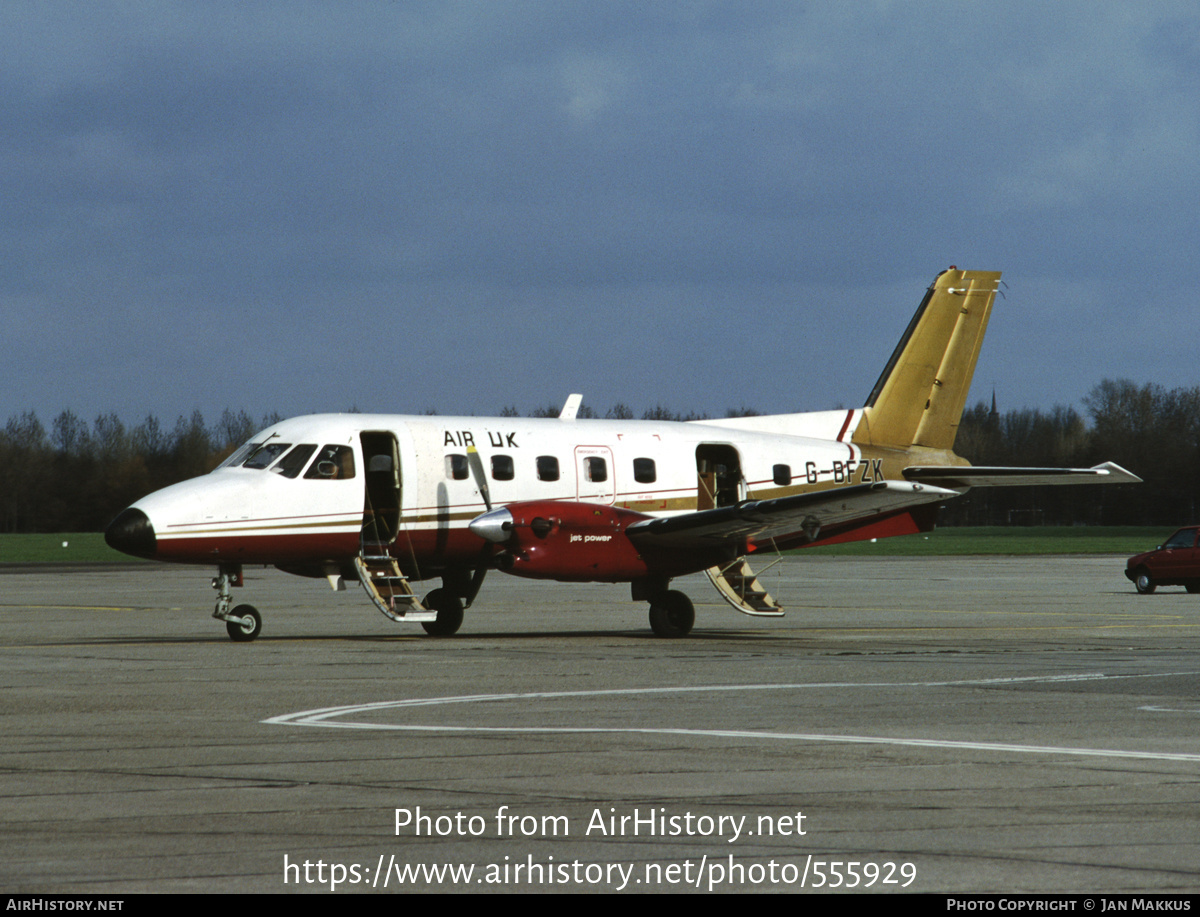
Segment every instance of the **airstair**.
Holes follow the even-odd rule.
[[[716,565],[705,570],[706,574],[721,595],[732,607],[745,614],[758,617],[780,617],[784,615],[784,611],[760,583],[758,576],[753,571],[744,555],[726,566]],[[777,557],[763,572],[780,561]]]
[[[387,544],[365,540],[361,542],[359,555],[354,561],[359,580],[375,607],[388,618],[397,622],[422,622],[437,621],[436,611],[426,609],[415,594],[410,583],[401,571],[395,558],[389,554]]]
[[[366,431],[361,434],[366,472],[365,501],[359,556],[353,559],[359,580],[375,607],[391,621],[424,623],[437,621],[437,612],[426,608],[417,597],[390,549],[396,544],[400,529],[400,486],[398,450],[394,434],[387,431]]]

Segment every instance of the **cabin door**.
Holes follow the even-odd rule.
[[[401,476],[397,440],[391,432],[371,432],[360,434],[365,472],[365,499],[362,535],[364,542],[373,542],[377,544],[390,544],[396,539],[399,529],[401,490]]]
[[[697,511],[732,505],[746,498],[745,486],[740,464],[740,458],[736,448],[727,444],[700,444],[696,451],[698,481],[697,496]]]

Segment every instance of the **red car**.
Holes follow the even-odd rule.
[[[1133,556],[1127,562],[1125,574],[1134,584],[1138,594],[1152,594],[1158,585],[1184,585],[1189,593],[1200,592],[1200,549],[1197,545],[1197,538],[1200,533],[1200,526],[1189,526],[1178,530],[1163,544],[1151,551]]]

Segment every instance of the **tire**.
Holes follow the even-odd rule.
[[[690,599],[682,592],[671,590],[658,595],[652,600],[649,612],[650,627],[657,636],[665,638],[680,638],[688,635],[694,625],[695,615],[694,607]]]
[[[1186,591],[1191,594],[1200,593],[1200,583],[1193,582],[1185,584]]]
[[[444,589],[436,589],[427,595],[421,603],[428,609],[436,610],[437,616],[435,621],[422,622],[422,626],[427,633],[433,636],[450,636],[457,632],[462,624],[464,611],[461,599],[456,595]]]
[[[228,620],[226,626],[229,637],[236,642],[250,642],[257,638],[261,631],[262,625],[261,615],[252,605],[238,605],[229,613],[234,616],[251,619],[250,625]]]
[[[1153,580],[1148,571],[1144,569],[1140,569],[1135,573],[1134,582],[1137,593],[1145,595],[1151,594],[1156,590],[1156,585]]]

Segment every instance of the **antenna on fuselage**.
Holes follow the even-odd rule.
[[[582,401],[582,394],[574,393],[568,396],[560,413],[559,420],[570,421],[575,420]]]

